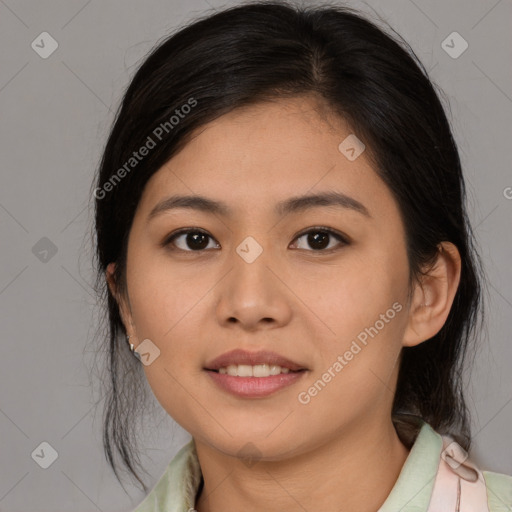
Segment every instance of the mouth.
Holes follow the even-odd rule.
[[[236,349],[219,356],[206,364],[204,369],[218,388],[240,398],[263,398],[273,394],[293,384],[302,379],[309,369],[302,365],[274,352],[262,350],[255,353],[240,349]]]
[[[255,352],[251,352],[241,349],[236,349],[225,353],[206,363],[204,369],[210,371],[214,371],[221,374],[243,377],[266,377],[293,372],[298,372],[309,369],[302,365],[274,352],[262,350]]]
[[[207,374],[215,385],[221,390],[239,398],[246,399],[261,399],[273,395],[279,391],[292,385],[302,379],[308,371],[307,369],[291,370],[277,366],[264,365],[231,365],[217,369],[205,369]]]
[[[236,349],[225,353],[208,362],[203,369],[209,376],[217,387],[223,391],[240,398],[263,398],[273,394],[293,384],[302,379],[309,369],[302,365],[274,352],[262,350],[255,352],[251,352],[241,349]]]

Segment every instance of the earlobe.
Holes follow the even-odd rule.
[[[420,281],[416,283],[409,311],[409,321],[403,339],[403,346],[415,346],[433,337],[441,330],[447,319],[453,303],[460,281],[461,261],[459,252],[455,245],[449,242],[439,243],[436,261],[426,274],[420,277]]]

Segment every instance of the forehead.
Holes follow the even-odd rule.
[[[200,194],[245,208],[249,206],[257,208],[295,195],[336,190],[364,203],[371,197],[371,202],[392,200],[389,191],[373,169],[364,151],[354,160],[349,160],[339,145],[354,136],[349,125],[342,119],[333,115],[313,98],[302,97],[275,100],[237,109],[197,129],[189,143],[148,180],[140,205],[146,211],[165,196],[173,193]]]

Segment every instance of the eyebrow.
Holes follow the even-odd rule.
[[[292,197],[278,203],[275,207],[275,213],[281,215],[302,212],[309,209],[317,207],[328,207],[333,206],[355,211],[371,219],[369,211],[362,203],[351,197],[339,192],[325,192],[321,193]],[[198,195],[173,195],[159,202],[151,211],[148,216],[147,222],[165,212],[180,208],[186,208],[193,209],[204,212],[226,216],[230,216],[234,213],[229,206],[222,202]]]

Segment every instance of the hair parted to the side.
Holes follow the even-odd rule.
[[[105,405],[103,438],[106,457],[119,480],[115,453],[146,491],[136,469],[140,466],[133,429],[134,419],[146,402],[140,394],[148,392],[140,362],[129,350],[116,301],[107,286],[105,273],[108,263],[117,262],[115,277],[120,294],[126,294],[125,266],[128,235],[143,189],[150,177],[187,143],[195,129],[239,107],[285,97],[314,95],[326,111],[345,119],[364,144],[377,172],[397,200],[405,228],[411,283],[436,256],[439,242],[448,241],[457,246],[462,260],[461,279],[449,317],[439,334],[418,346],[403,348],[393,415],[410,414],[424,418],[438,432],[451,434],[467,450],[471,441],[469,415],[464,396],[463,367],[483,315],[481,285],[483,275],[466,209],[466,193],[458,151],[438,93],[412,49],[397,34],[391,35],[349,7],[331,4],[300,6],[284,2],[259,2],[243,3],[196,20],[159,43],[144,60],[126,90],[105,147],[94,186],[97,290],[105,310],[105,329],[98,329],[102,355],[106,356]],[[196,102],[134,168],[112,186],[105,187],[158,126],[168,121],[178,108]]]

